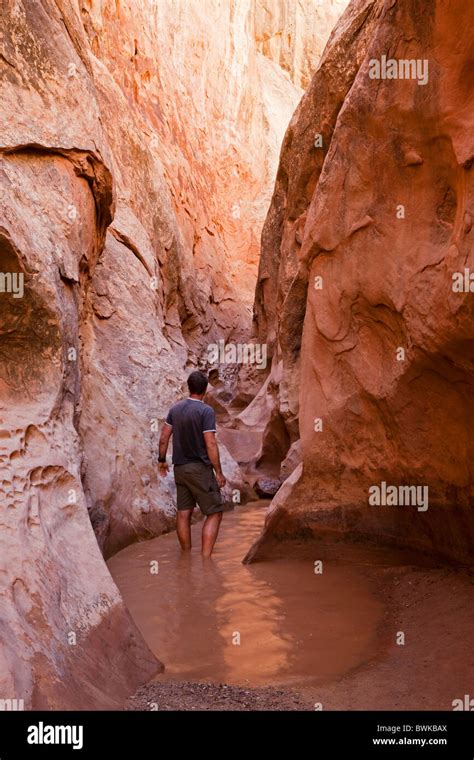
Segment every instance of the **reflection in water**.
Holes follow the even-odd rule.
[[[150,541],[130,546],[109,560],[108,565],[133,617],[149,645],[166,667],[166,672],[159,679],[204,680],[256,686],[266,684],[313,685],[341,676],[374,655],[376,630],[382,613],[381,605],[374,595],[367,580],[354,565],[325,562],[323,575],[314,574],[313,561],[279,560],[242,566],[242,558],[261,529],[267,502],[255,502],[225,514],[213,558],[205,560],[200,557],[200,522],[193,527],[193,552],[181,555],[175,533],[171,533]],[[151,563],[158,561],[158,574],[151,574]]]

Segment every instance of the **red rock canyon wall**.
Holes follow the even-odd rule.
[[[417,0],[357,0],[350,5],[332,35],[319,68],[292,119],[285,137],[274,195],[264,229],[255,310],[258,333],[273,345],[273,366],[269,381],[279,390],[265,437],[269,440],[282,420],[293,441],[301,438],[302,462],[273,502],[263,537],[248,558],[264,557],[279,540],[299,535],[314,539],[370,537],[436,553],[459,561],[472,561],[474,545],[473,494],[473,365],[474,307],[468,279],[473,268],[474,50],[474,6],[461,0],[424,2]],[[399,486],[427,488],[428,500],[409,504],[397,502]],[[397,488],[395,503],[368,503],[382,483]],[[398,68],[399,61],[416,61],[415,68]]]

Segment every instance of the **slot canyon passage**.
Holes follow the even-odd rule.
[[[22,699],[26,709],[292,709],[450,709],[473,689],[474,553],[473,478],[473,327],[474,4],[461,0],[105,0],[3,0],[1,49],[0,238],[0,492],[1,496],[0,699]],[[223,468],[235,502],[225,515],[212,559],[202,560],[199,551],[200,516],[193,522],[194,551],[181,555],[175,532],[174,478],[157,476],[158,436],[170,405],[186,394],[186,376],[196,367],[208,372],[210,383],[206,401],[215,409]]]

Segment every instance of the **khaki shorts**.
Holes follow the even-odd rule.
[[[202,513],[208,515],[224,511],[224,505],[220,490],[212,466],[207,465],[203,462],[195,462],[187,464],[174,465],[174,477],[177,488],[177,510],[188,510],[192,509],[198,504]]]

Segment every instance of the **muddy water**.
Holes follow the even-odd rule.
[[[355,565],[324,562],[323,574],[315,574],[313,560],[297,561],[280,560],[245,566],[240,561],[260,531],[268,502],[253,502],[224,515],[220,534],[213,558],[204,561],[199,554],[201,522],[193,526],[193,551],[189,554],[181,555],[175,532],[150,541],[130,546],[109,560],[108,565],[131,613],[149,645],[166,667],[166,672],[159,679],[202,680],[254,686],[266,685],[317,685],[340,677],[350,670],[373,657],[377,649],[377,629],[383,610],[368,581]],[[150,571],[158,566],[157,575]]]

